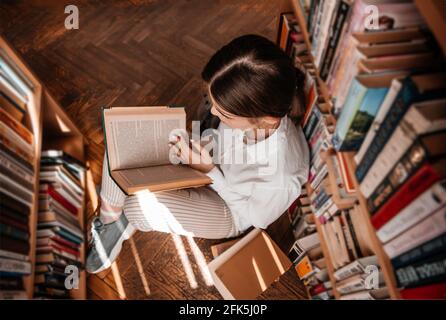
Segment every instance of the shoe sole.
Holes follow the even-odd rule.
[[[112,264],[116,259],[120,251],[121,251],[122,245],[124,241],[129,239],[133,234],[135,230],[135,229],[129,222],[127,226],[127,227],[121,235],[117,242],[119,245],[114,246],[110,253],[109,258],[107,258],[99,268],[95,270],[89,270],[88,272],[92,274],[96,274],[101,272],[111,267]],[[105,252],[103,256],[106,256]],[[101,250],[103,250],[102,247]]]

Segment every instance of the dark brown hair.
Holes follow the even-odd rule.
[[[298,91],[302,91],[302,74],[294,67],[290,57],[275,44],[262,36],[254,35],[245,35],[235,39],[217,51],[211,58],[202,72],[202,77],[209,85],[211,95],[217,104],[225,111],[231,114],[243,117],[253,118],[265,116],[282,117],[289,113],[292,105],[293,99]]]

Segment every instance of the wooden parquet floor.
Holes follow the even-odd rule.
[[[5,0],[0,3],[0,31],[22,55],[31,68],[77,125],[88,141],[87,154],[95,183],[100,184],[102,163],[104,150],[100,111],[101,106],[156,105],[178,104],[187,107],[189,120],[196,117],[196,109],[204,93],[200,73],[207,60],[216,50],[236,36],[249,33],[261,34],[271,39],[275,37],[279,7],[276,0],[221,0],[210,1],[206,0],[90,1],[52,1],[48,0],[20,1]],[[137,232],[130,240],[125,242],[121,255],[112,268],[98,275],[88,276],[88,295],[92,299],[221,299],[214,286],[208,286],[197,261],[204,258],[208,263],[211,259],[210,245],[217,242],[203,239],[190,240],[166,234]],[[264,299],[306,299],[305,290],[297,278],[294,270],[290,270],[260,297]],[[67,3],[79,6],[79,30],[65,30],[64,25],[64,7]],[[278,240],[285,237],[278,231]]]

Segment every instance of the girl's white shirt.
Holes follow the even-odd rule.
[[[287,209],[301,194],[302,187],[307,181],[309,170],[309,154],[308,145],[301,128],[295,126],[289,117],[284,117],[273,134],[263,140],[256,142],[244,141],[244,133],[240,130],[234,130],[221,122],[217,130],[218,134],[213,145],[214,161],[218,165],[207,174],[213,181],[212,187],[225,202],[231,211],[236,226],[241,233],[252,226],[265,229],[283,214]]]

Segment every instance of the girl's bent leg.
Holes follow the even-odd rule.
[[[105,155],[104,157],[102,173],[102,180],[100,196],[101,197],[100,220],[105,224],[107,224],[118,220],[122,213],[122,210],[127,196],[122,191],[111,177],[109,172],[107,159]]]
[[[240,234],[235,225],[230,210],[216,192],[206,186],[200,188],[186,189],[153,193],[149,192],[141,192],[133,196],[127,197],[124,206],[124,213],[131,224],[137,229],[143,231],[157,231],[210,239],[218,239],[234,237]]]

